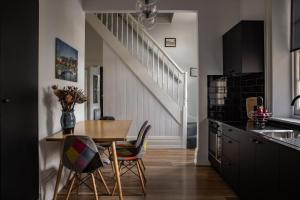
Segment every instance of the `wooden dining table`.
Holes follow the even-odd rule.
[[[91,138],[97,143],[105,142],[106,143],[111,143],[113,157],[113,161],[117,184],[119,191],[119,199],[123,200],[122,186],[121,185],[120,174],[116,149],[116,141],[125,141],[127,137],[132,121],[130,120],[86,120],[76,124],[74,130],[71,134],[76,135],[85,135]],[[61,131],[59,132],[47,137],[45,141],[52,142],[63,142],[65,137],[70,134],[65,134]],[[56,181],[53,198],[55,200],[57,199],[58,189],[61,178],[63,167],[62,160],[60,160],[59,168],[58,171]]]

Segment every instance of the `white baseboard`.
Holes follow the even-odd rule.
[[[147,138],[148,143],[147,143],[149,148],[183,148],[182,145],[182,137],[178,136],[149,136],[148,140]],[[132,140],[136,139],[136,136],[128,136],[127,138],[128,140]]]
[[[199,152],[199,148],[196,148],[195,157],[194,163],[198,166],[210,166],[211,164],[209,160],[208,161],[208,156],[203,158],[203,156],[202,158]]]

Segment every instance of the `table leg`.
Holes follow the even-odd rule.
[[[54,191],[53,200],[56,200],[57,198],[58,189],[61,178],[63,167],[62,160],[60,160],[60,162],[57,175],[55,187]]]
[[[114,163],[115,174],[116,176],[117,184],[119,191],[119,199],[122,200],[123,200],[123,196],[121,184],[120,175],[118,160],[117,158],[116,145],[115,141],[113,141],[112,144],[113,162],[114,160],[113,164]]]

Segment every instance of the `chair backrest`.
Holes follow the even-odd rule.
[[[149,134],[150,128],[151,130],[151,125],[149,125],[145,128],[145,132],[144,130],[142,137],[141,142],[137,148],[137,149],[139,153],[139,154],[145,151],[147,146],[147,144],[146,140]]]
[[[101,120],[114,120],[116,119],[112,116],[104,116],[99,119]]]
[[[103,166],[102,160],[101,159],[97,148],[93,140],[90,138],[86,136],[72,135],[66,137],[64,141],[64,145],[62,155],[62,161],[64,166],[69,169],[76,172],[83,173],[87,173],[92,172]]]
[[[144,132],[146,128],[146,126],[148,123],[148,121],[145,121],[142,125],[139,131],[136,142],[135,143],[135,147],[138,147],[140,145],[142,138]]]

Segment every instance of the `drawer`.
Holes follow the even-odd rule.
[[[225,124],[222,124],[222,129],[223,135],[227,136],[237,141],[239,141],[240,133],[241,135],[243,131],[238,129]]]
[[[233,139],[224,135],[223,134],[222,141],[222,155],[226,157],[230,160],[236,163],[238,161],[239,143]]]

